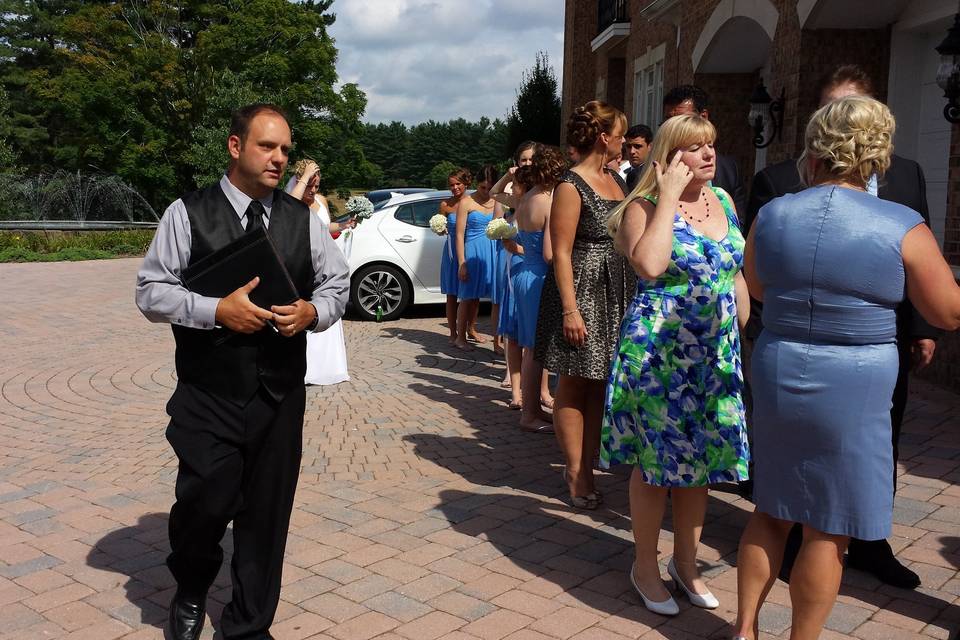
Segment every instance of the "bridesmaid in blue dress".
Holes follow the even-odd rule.
[[[473,181],[471,172],[463,167],[450,173],[448,177],[448,188],[451,193],[450,197],[440,202],[439,213],[447,217],[447,237],[441,257],[440,281],[441,293],[446,295],[446,315],[449,332],[449,343],[454,344],[457,338],[457,298],[459,287],[455,242],[456,236],[456,210],[467,188]]]
[[[553,433],[552,416],[541,408],[540,400],[543,365],[533,357],[542,290],[552,257],[552,247],[548,230],[554,189],[566,169],[566,162],[562,154],[553,148],[543,147],[536,150],[527,180],[528,188],[517,209],[518,242],[523,246],[523,260],[519,268],[513,272],[511,280],[516,300],[517,331],[515,339],[522,349],[521,398],[529,399],[523,402],[520,423],[521,429],[541,433]]]
[[[736,635],[749,640],[758,638],[758,612],[778,574],[788,533],[795,522],[803,524],[803,541],[789,579],[793,613],[791,639],[818,638],[837,596],[843,569],[842,556],[851,536],[864,540],[886,539],[891,533],[894,473],[890,408],[899,365],[896,338],[896,308],[906,294],[930,325],[952,330],[960,326],[960,291],[933,235],[917,211],[866,193],[867,183],[882,178],[889,167],[895,123],[888,108],[870,97],[852,96],[829,103],[815,113],[807,126],[805,150],[798,164],[808,190],[772,200],[760,210],[747,239],[745,273],[752,298],[763,301],[763,330],[753,350],[752,365],[756,509],[740,541]]]
[[[493,288],[492,281],[495,275],[496,257],[493,242],[486,237],[486,226],[496,215],[503,216],[497,204],[490,195],[490,191],[496,181],[496,170],[488,164],[478,172],[476,192],[462,198],[456,213],[456,252],[458,263],[458,309],[456,346],[466,350],[473,349],[466,339],[469,321],[477,315],[480,299],[490,299]]]
[[[505,260],[501,274],[504,279],[503,298],[500,303],[500,315],[496,329],[503,339],[506,366],[504,380],[501,386],[511,389],[511,400],[509,407],[516,410],[521,409],[520,372],[521,368],[522,350],[515,342],[516,323],[514,298],[510,281],[511,274],[519,265],[522,260],[522,247],[514,240],[502,242],[511,259]],[[524,174],[532,163],[534,153],[541,145],[532,141],[523,141],[517,148],[513,157],[514,164],[492,188],[491,195],[497,202],[511,210],[506,217],[515,226],[513,215],[526,187]]]

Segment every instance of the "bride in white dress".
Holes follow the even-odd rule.
[[[311,332],[307,334],[307,368],[304,383],[311,385],[332,385],[349,380],[344,334],[342,320],[338,321],[323,332]],[[287,184],[286,191],[295,197],[300,199],[310,207],[311,214],[319,216],[324,225],[334,233],[341,232],[336,243],[349,259],[350,241],[353,235],[342,233],[354,227],[356,222],[352,220],[341,223],[331,222],[328,206],[325,198],[316,192],[320,178],[319,169],[313,161],[302,161],[296,164],[295,174]]]

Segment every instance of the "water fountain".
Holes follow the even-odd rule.
[[[148,228],[155,227],[160,218],[147,201],[134,189],[116,175],[86,175],[78,173],[58,171],[52,174],[41,174],[30,176],[11,174],[0,174],[0,229],[35,229],[58,230]]]

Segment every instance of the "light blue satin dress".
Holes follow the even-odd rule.
[[[495,275],[496,259],[494,243],[485,235],[487,224],[493,219],[493,215],[477,211],[470,211],[467,220],[464,238],[464,256],[468,274],[468,281],[458,281],[458,299],[462,300],[485,299],[490,299],[493,292],[493,279]]]
[[[455,213],[449,213],[447,216],[447,230],[446,239],[441,257],[440,282],[441,294],[457,296],[459,290],[458,267],[455,242],[456,236]]]
[[[518,344],[525,348],[533,348],[535,344],[540,302],[548,267],[543,255],[544,231],[533,232],[520,230],[517,237],[518,241],[524,248],[523,261],[512,275],[512,284],[516,299],[517,328],[516,337]]]
[[[754,496],[758,510],[780,519],[803,523],[823,532],[869,540],[886,539],[891,533],[893,498],[893,464],[890,412],[898,368],[895,309],[905,296],[905,276],[900,244],[905,234],[923,221],[918,212],[863,192],[834,186],[821,186],[775,199],[762,208],[755,223],[756,270],[763,286],[763,331],[755,346],[752,362],[755,479]]]

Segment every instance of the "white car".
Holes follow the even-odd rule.
[[[371,217],[356,227],[348,237],[345,233],[337,240],[342,244],[349,263],[351,280],[350,301],[357,313],[364,319],[376,319],[379,311],[382,319],[389,320],[397,318],[411,304],[443,303],[446,297],[440,292],[440,268],[442,251],[446,250],[447,236],[434,233],[429,226],[429,219],[438,213],[441,201],[451,196],[450,191],[432,191],[421,193],[394,196],[375,210]]]

